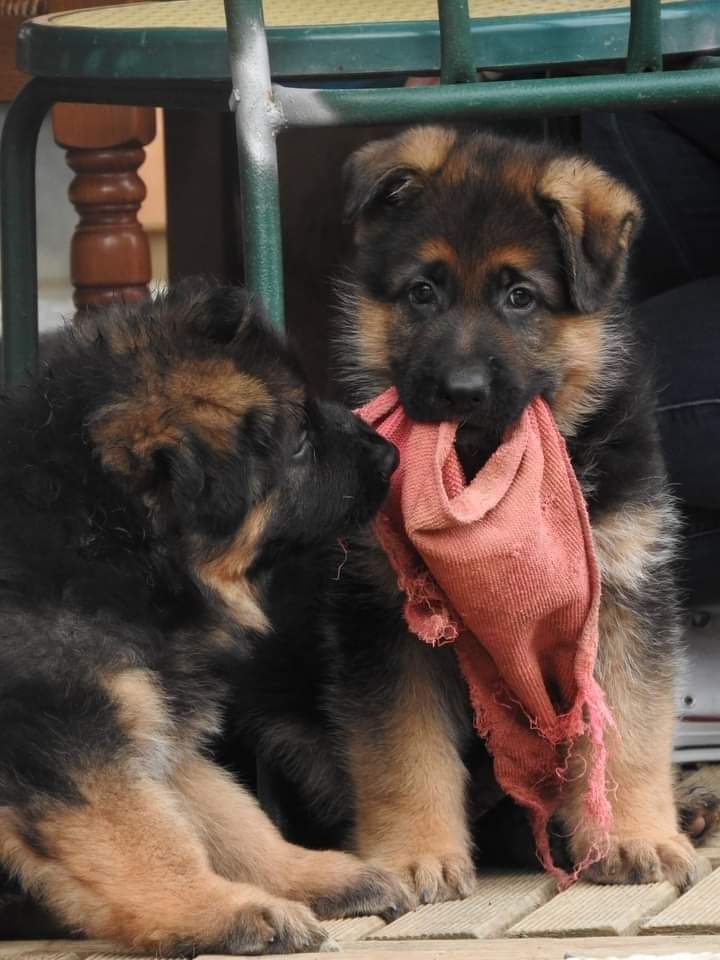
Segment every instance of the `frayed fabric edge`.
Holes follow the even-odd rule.
[[[558,718],[558,729],[554,731],[541,730],[533,718],[525,713],[527,721],[556,749],[565,749],[564,764],[556,769],[559,782],[566,782],[564,774],[571,760],[574,745],[580,737],[587,736],[591,746],[590,769],[588,773],[584,802],[586,816],[597,828],[597,839],[583,859],[569,872],[557,866],[552,859],[549,840],[549,823],[554,811],[549,812],[531,795],[510,784],[499,782],[504,791],[529,812],[538,858],[544,869],[556,879],[560,889],[565,889],[577,881],[587,869],[606,855],[609,845],[612,811],[607,792],[606,775],[607,750],[604,732],[614,724],[602,690],[594,679],[584,687],[579,684],[577,697],[571,711]],[[398,576],[398,586],[405,595],[404,614],[409,629],[430,646],[439,646],[456,641],[464,630],[430,573],[415,565],[416,574],[409,576],[399,571],[407,568],[407,551],[403,546],[398,550],[397,541],[390,527],[378,521],[375,528],[379,540]],[[489,726],[475,709],[475,729],[487,745],[492,756],[492,734]],[[477,703],[480,695],[471,691],[471,702]]]

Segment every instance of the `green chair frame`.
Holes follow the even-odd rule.
[[[410,123],[444,120],[570,115],[592,110],[651,109],[700,106],[720,102],[720,57],[698,57],[691,69],[663,70],[660,0],[631,0],[626,73],[478,82],[467,0],[438,0],[441,47],[441,85],[433,87],[360,87],[321,89],[273,83],[261,0],[225,0],[232,91],[229,107],[234,110],[241,182],[246,283],[262,300],[274,325],[283,327],[283,282],[276,138],[287,128]],[[104,103],[215,110],[227,109],[227,87],[224,83],[151,78],[60,76],[37,76],[24,87],[8,111],[0,155],[0,203],[2,207],[2,294],[5,378],[8,384],[20,383],[37,364],[38,351],[35,174],[35,153],[40,124],[52,105],[58,102]]]

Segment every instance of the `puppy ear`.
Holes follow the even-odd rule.
[[[162,523],[165,527],[176,526],[195,529],[209,536],[219,538],[231,535],[247,512],[250,495],[251,478],[244,461],[233,457],[226,461],[216,458],[208,459],[207,453],[198,442],[189,439],[182,444],[158,448],[152,455],[152,469],[144,494],[145,503],[152,509],[156,523]]]
[[[156,534],[166,536],[183,522],[188,522],[188,506],[201,503],[206,481],[205,469],[191,447],[183,445],[166,445],[155,448],[139,467],[137,479],[127,479],[135,493],[140,493]]]
[[[623,279],[630,247],[642,219],[642,211],[638,200],[630,190],[588,161],[575,157],[562,157],[550,162],[538,186],[538,198],[550,215],[558,233],[572,300],[578,310],[588,313],[599,309],[610,301]]]
[[[424,190],[429,178],[442,169],[458,140],[458,133],[452,128],[435,125],[408,128],[394,137],[369,143],[353,153],[344,166],[345,202],[344,216],[346,221],[354,221],[361,215],[382,204],[396,207],[408,204]]]
[[[372,207],[381,205],[397,207],[407,203],[422,192],[424,185],[423,171],[404,163],[400,163],[388,146],[391,141],[378,141],[367,145],[354,153],[346,162],[343,169],[344,191],[345,195],[344,222],[352,222]]]
[[[228,344],[235,339],[253,315],[259,315],[259,308],[255,307],[250,295],[245,288],[227,286],[220,286],[211,290],[207,302],[207,314],[203,318],[205,335],[214,341],[221,344]]]
[[[252,318],[261,316],[261,311],[245,288],[236,286],[216,285],[207,282],[191,279],[186,281],[182,281],[167,294],[167,303],[169,308],[175,308],[177,316],[183,318],[186,328],[202,337],[223,345],[229,344],[239,336]]]

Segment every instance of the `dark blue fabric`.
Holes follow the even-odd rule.
[[[698,279],[720,273],[720,110],[696,110],[683,112],[647,113],[589,114],[582,119],[583,148],[603,167],[628,184],[638,194],[645,212],[645,222],[635,248],[631,269],[633,293],[637,301]]]
[[[630,270],[636,321],[657,376],[659,424],[671,482],[686,515],[684,579],[692,603],[720,602],[720,111],[714,109],[659,113],[590,114],[582,119],[583,146],[590,156],[637,192],[645,209],[645,222],[636,245]]]
[[[685,580],[693,603],[707,603],[720,601],[720,275],[679,287],[644,301],[635,311],[641,334],[648,346],[648,361],[655,365],[658,388],[658,418],[664,451],[674,492],[681,499],[686,517]]]

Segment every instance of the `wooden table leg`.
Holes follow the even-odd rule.
[[[74,288],[74,303],[79,308],[103,304],[118,298],[133,302],[143,298],[152,275],[148,238],[136,216],[147,191],[137,172],[145,157],[143,147],[155,137],[155,111],[147,108],[61,104],[53,109],[53,128],[56,142],[67,151],[67,161],[75,176],[70,186],[69,196],[79,215],[71,245],[71,278]]]

